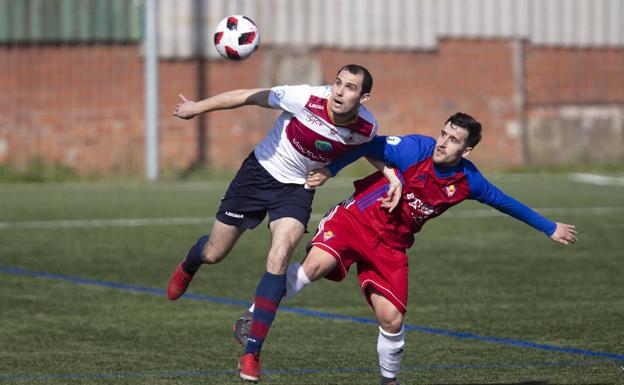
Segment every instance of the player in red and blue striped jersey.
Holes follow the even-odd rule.
[[[321,220],[316,234],[309,244],[308,253],[302,265],[290,265],[288,273],[287,297],[291,297],[308,284],[322,277],[338,281],[344,279],[351,265],[357,264],[359,282],[366,299],[373,309],[379,322],[378,354],[383,384],[396,384],[396,376],[401,362],[404,343],[403,319],[407,309],[408,258],[405,251],[414,243],[414,236],[427,221],[442,214],[451,207],[467,199],[476,200],[524,222],[561,244],[573,244],[577,240],[574,226],[551,221],[503,192],[487,180],[466,157],[481,139],[481,124],[467,114],[457,112],[447,120],[437,139],[420,135],[377,137],[364,148],[338,159],[325,168],[314,171],[308,179],[308,185],[315,186],[322,184],[339,170],[359,157],[364,156],[383,162],[396,169],[396,174],[390,173],[390,181],[379,172],[354,182],[355,190],[353,196],[336,206]],[[401,198],[396,208],[384,209],[388,204],[386,193],[393,190],[392,185],[402,185]]]

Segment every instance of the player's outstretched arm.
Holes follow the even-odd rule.
[[[550,237],[553,241],[566,245],[575,243],[577,239],[577,232],[574,225],[572,225],[556,222],[556,228],[554,232]]]
[[[227,109],[231,109],[247,105],[256,105],[268,108],[270,107],[268,102],[270,89],[266,88],[260,88],[256,89],[242,89],[227,91],[197,102],[189,100],[182,94],[179,95],[182,101],[176,107],[173,115],[183,119],[190,119],[202,113]]]

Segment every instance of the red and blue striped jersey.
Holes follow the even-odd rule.
[[[435,138],[418,135],[377,137],[357,153],[349,154],[335,161],[328,167],[333,174],[360,156],[370,156],[396,168],[403,183],[402,197],[399,206],[391,213],[380,207],[379,199],[384,196],[390,186],[384,175],[378,172],[354,182],[355,190],[353,197],[345,202],[344,206],[362,223],[373,228],[382,242],[397,248],[410,248],[414,241],[414,234],[418,232],[427,221],[440,215],[450,208],[466,199],[474,199],[526,223],[549,236],[555,231],[556,224],[503,192],[487,180],[470,160],[462,159],[459,164],[451,168],[444,169],[434,164],[432,158],[435,147]]]

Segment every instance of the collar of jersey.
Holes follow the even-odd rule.
[[[457,165],[449,167],[439,166],[432,162],[432,166],[435,173],[438,178],[449,178],[455,175],[459,172],[463,170],[463,163],[461,160]]]

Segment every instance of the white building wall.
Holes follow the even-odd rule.
[[[161,56],[184,58],[192,57],[196,51],[196,20],[201,19],[205,52],[212,56],[217,56],[212,43],[213,29],[221,18],[231,14],[243,14],[254,20],[260,29],[262,44],[306,48],[323,46],[362,50],[433,50],[440,38],[476,38],[480,39],[519,38],[541,45],[568,47],[624,47],[624,0],[163,0],[159,1],[159,43]],[[197,15],[200,1],[203,11],[203,15]]]

